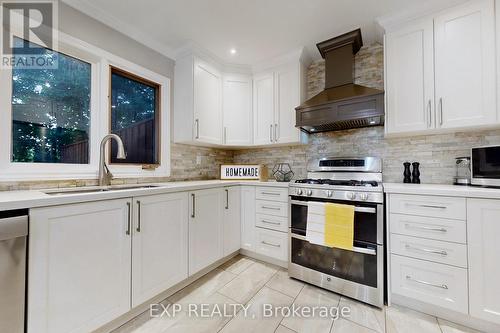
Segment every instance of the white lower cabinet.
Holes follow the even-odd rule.
[[[256,228],[256,236],[255,238],[256,242],[255,249],[256,253],[283,261],[287,261],[288,249],[288,234],[282,232],[260,228]]]
[[[241,186],[232,186],[224,189],[225,201],[223,215],[223,255],[226,256],[232,254],[240,249],[241,241]]]
[[[470,312],[471,316],[499,324],[500,324],[500,287],[498,282],[500,277],[500,267],[499,263],[500,253],[500,244],[499,240],[500,230],[500,200],[476,199],[467,199],[467,211],[468,215],[467,224],[467,232],[469,263],[469,284]]]
[[[29,261],[27,331],[31,333],[65,333],[90,332],[130,310],[131,290],[131,253],[130,212],[131,200],[126,199],[104,201],[34,209],[30,210]]]
[[[391,257],[391,278],[392,292],[406,297],[466,314],[468,313],[467,273],[466,269],[424,261],[392,254]]]
[[[241,249],[251,251],[255,251],[255,230],[256,202],[256,190],[255,186],[242,186],[241,189]]]
[[[190,200],[189,237],[189,276],[193,275],[212,264],[223,257],[223,190],[219,188],[208,189],[190,192]]]
[[[134,199],[134,216],[132,246],[132,307],[139,305],[164,291],[188,277],[188,194],[184,192],[170,194],[146,196]]]

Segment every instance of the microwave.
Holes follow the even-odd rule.
[[[471,173],[472,179],[471,183],[474,185],[500,187],[500,146],[488,146],[484,147],[472,148],[471,157]]]

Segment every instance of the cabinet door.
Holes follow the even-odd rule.
[[[387,100],[386,111],[386,130],[388,134],[421,131],[434,126],[433,116],[434,112],[434,78],[433,57],[434,53],[433,44],[433,19],[428,19],[402,27],[386,34],[385,38],[386,70],[386,96]]]
[[[300,141],[300,131],[295,127],[296,121],[296,114],[295,107],[299,106],[300,102],[300,89],[301,85],[300,78],[300,64],[281,67],[275,72],[276,92],[275,120],[273,136],[276,143],[296,143]]]
[[[470,1],[463,5],[449,10],[435,19],[435,79],[437,118],[437,127],[444,128],[453,128],[486,125],[496,122],[496,92],[495,63],[494,4],[493,0]]]
[[[241,239],[241,189],[239,186],[224,188],[225,201],[224,210],[223,229],[224,257],[240,249]]]
[[[274,84],[274,77],[273,73],[268,73],[259,75],[254,78],[254,101],[253,105],[254,109],[254,144],[260,145],[267,144],[272,144],[274,141],[274,101],[275,97]]]
[[[470,316],[493,322],[500,323],[500,287],[497,280],[500,276],[500,266],[498,263],[500,256],[500,244],[498,241],[498,235],[500,235],[500,200],[472,199],[467,199],[467,230],[468,250],[469,284]]]
[[[130,200],[121,199],[35,209],[30,210],[29,266],[28,287],[28,333],[90,332],[130,310],[131,245],[130,224]]]
[[[241,191],[241,248],[247,250],[251,251],[255,251],[255,230],[256,208],[256,190],[254,186],[242,186]]]
[[[233,75],[224,77],[223,86],[223,114],[224,124],[223,143],[227,145],[248,145],[252,144],[253,127],[252,100],[252,83],[251,78],[244,76],[238,76]]]
[[[210,189],[191,192],[190,197],[191,211],[189,227],[189,275],[191,276],[196,273],[212,264],[223,257],[223,209],[224,205],[223,194],[223,189]]]
[[[134,216],[132,264],[132,307],[137,306],[164,291],[188,277],[188,204],[188,193],[183,193],[168,194],[134,198]]]
[[[222,117],[221,94],[221,75],[215,69],[201,61],[197,60],[194,64],[194,135],[195,141],[214,144],[222,144]]]

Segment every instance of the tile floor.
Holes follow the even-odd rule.
[[[248,332],[307,333],[311,332],[318,333],[372,333],[377,332],[397,333],[465,333],[478,332],[431,316],[404,308],[395,306],[388,308],[378,309],[339,295],[289,278],[286,271],[281,268],[243,256],[237,256],[162,302],[171,315],[175,303],[181,310],[174,316],[151,317],[150,312],[145,312],[116,330],[112,333],[159,333],[182,332],[194,333],[201,332],[236,332],[241,333]],[[286,316],[280,313],[275,316],[263,317],[263,304],[271,304],[275,306],[311,306],[346,307],[350,308],[350,316],[336,318],[317,316],[310,318],[301,318],[294,316]],[[224,305],[239,303],[238,310],[205,318],[189,315],[189,304],[206,304],[208,313],[222,310]],[[198,306],[192,313],[203,314]],[[242,309],[241,304],[248,308]]]

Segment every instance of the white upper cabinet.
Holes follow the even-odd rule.
[[[295,107],[299,106],[302,101],[304,95],[302,77],[303,74],[301,62],[280,66],[264,73],[259,74],[254,77],[254,145],[301,143],[301,137],[300,131],[295,127],[296,121],[296,116]]]
[[[270,144],[274,143],[274,113],[275,97],[274,78],[274,74],[271,72],[258,75],[254,77],[254,85],[253,94],[254,104],[253,102],[254,110],[254,144],[259,145]]]
[[[177,193],[156,195],[134,198],[133,206],[134,216],[132,244],[132,308],[139,305],[169,288],[188,277],[188,194],[184,192]]]
[[[387,33],[385,37],[386,83],[387,98],[386,103],[386,129],[388,133],[398,133],[424,130],[433,127],[434,97],[433,41],[433,22],[431,18],[408,25],[401,29]]]
[[[174,97],[174,141],[180,143],[218,145],[222,144],[222,77],[220,72],[212,65],[193,56],[187,56],[176,61],[175,72]]]
[[[500,225],[499,221],[500,211],[500,200],[472,199],[467,199],[467,233],[468,251],[470,315],[477,318],[500,324],[500,287],[497,280],[500,276],[500,267],[498,263],[500,256],[500,244],[498,241],[498,235],[500,235]]]
[[[400,134],[434,132],[447,129],[470,129],[500,125],[498,120],[496,102],[495,21],[493,0],[478,0],[465,3],[419,20],[390,27],[386,30],[385,43],[386,127],[386,134]]]
[[[496,104],[495,33],[494,0],[482,0],[469,2],[464,5],[453,8],[436,17],[434,21],[435,37],[435,82],[437,110],[437,126],[441,128],[451,128],[486,125],[496,122],[497,118]]]
[[[300,63],[289,65],[278,68],[275,73],[276,97],[274,133],[274,139],[276,143],[296,143],[300,141],[300,131],[295,127],[296,121],[296,114],[295,107],[299,106],[301,102],[301,83],[300,78],[301,72]]]
[[[253,131],[252,96],[252,80],[250,76],[228,74],[223,76],[223,144],[231,146],[243,146],[252,144]]]
[[[207,143],[218,144],[222,144],[222,127],[221,90],[221,74],[213,67],[197,59],[194,65],[194,124],[194,139],[201,142]]]
[[[305,99],[305,65],[301,60],[302,54],[296,54],[274,60],[268,65],[259,65],[258,74],[251,74],[251,67],[235,69],[221,65],[192,54],[184,55],[176,60],[174,91],[174,142],[208,146],[245,147],[279,144],[291,144],[304,142],[305,138],[295,126],[296,120],[295,108]]]

